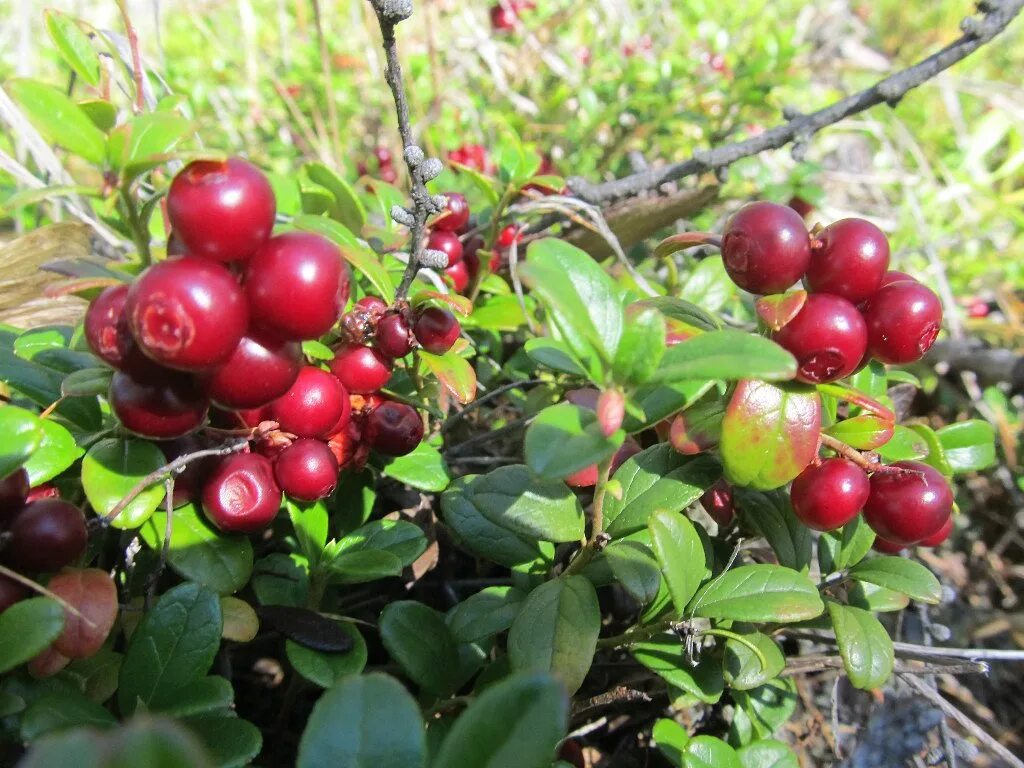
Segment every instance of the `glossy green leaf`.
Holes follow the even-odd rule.
[[[185,717],[229,708],[233,705],[234,693],[231,681],[223,677],[211,675],[192,680],[188,686],[169,688],[158,693],[148,704],[148,710],[176,717]]]
[[[24,465],[29,477],[30,485],[34,487],[51,480],[66,470],[83,455],[84,451],[78,444],[74,436],[62,425],[51,419],[39,419],[39,425],[42,430],[42,441],[38,448]]]
[[[642,384],[650,379],[657,369],[664,355],[666,347],[665,342],[666,331],[664,317],[656,308],[639,305],[632,305],[626,308],[625,322],[620,343],[614,359],[612,368],[614,379],[621,384],[630,385]]]
[[[167,591],[144,617],[132,635],[121,667],[118,700],[121,713],[128,714],[175,689],[184,687],[207,674],[219,648],[222,630],[222,619],[217,595],[202,585],[186,582]]]
[[[261,605],[282,605],[294,607],[304,606],[308,590],[308,565],[301,555],[287,555],[280,553],[273,553],[257,561],[254,566],[252,578],[252,587]]]
[[[108,154],[112,165],[122,170],[125,180],[129,181],[172,158],[171,153],[193,128],[192,122],[178,114],[165,112],[151,112],[137,115],[115,129],[108,139]]]
[[[43,428],[39,418],[32,412],[16,406],[7,405],[0,408],[0,478],[6,477],[25,463],[44,440]]]
[[[19,764],[20,768],[48,768],[71,765],[81,768],[135,768],[139,766],[166,768],[213,768],[214,764],[206,753],[201,744],[185,727],[168,719],[142,718],[102,733],[92,729],[74,729],[44,737],[37,742]]]
[[[683,768],[742,768],[735,750],[728,744],[720,739],[706,735],[701,735],[693,738],[686,745],[683,757]]]
[[[941,599],[941,586],[936,577],[923,565],[917,561],[896,556],[883,556],[863,560],[852,567],[849,572],[851,578],[895,590],[907,595],[912,599],[927,603],[938,604]]]
[[[637,304],[657,308],[668,319],[675,320],[698,329],[708,331],[716,330],[722,328],[722,323],[720,319],[700,306],[680,298],[664,296],[640,300]]]
[[[775,739],[760,739],[738,749],[737,754],[742,768],[800,768],[799,762],[795,754],[787,744]]]
[[[685,728],[675,721],[665,718],[661,718],[655,722],[652,731],[652,736],[655,744],[659,750],[673,765],[683,766],[685,745],[690,741],[690,737]]]
[[[78,370],[67,375],[62,381],[60,391],[61,395],[67,397],[84,397],[104,395],[108,392],[113,373],[112,369],[108,367],[98,367]]]
[[[757,688],[747,691],[734,690],[732,694],[735,704],[741,709],[749,720],[755,734],[763,738],[772,736],[783,724],[789,720],[796,708],[798,698],[795,689],[793,678],[777,678]]]
[[[696,616],[718,619],[729,619],[737,621],[789,623],[812,619],[822,614],[824,606],[815,585],[803,574],[788,568],[767,564],[757,564],[737,567],[719,576],[700,590],[691,603],[691,613]]]
[[[392,520],[384,519],[370,522],[343,537],[340,541],[328,548],[329,557],[338,557],[347,554],[365,551],[377,551],[386,552],[397,557],[402,567],[409,567],[427,548],[428,542],[422,530],[418,525],[406,520]]]
[[[579,376],[588,376],[587,372],[583,365],[566,344],[546,337],[528,339],[525,345],[526,354],[535,362],[556,371]]]
[[[652,515],[660,511],[679,512],[698,499],[720,476],[720,468],[714,459],[706,455],[690,457],[680,455],[667,444],[662,443],[647,449],[627,460],[614,474],[614,479],[622,485],[621,497],[606,495],[604,510],[606,532],[615,537],[621,537],[644,529]]]
[[[110,438],[101,441],[92,446],[82,461],[82,486],[89,503],[99,516],[107,515],[143,478],[168,463],[160,449],[151,442],[138,439]],[[165,494],[164,481],[158,480],[136,497],[110,522],[113,527],[127,530],[137,528],[148,520],[163,500]]]
[[[837,422],[827,429],[827,434],[840,440],[851,446],[860,450],[875,450],[886,444],[894,435],[895,427],[892,421],[872,414],[863,414]]]
[[[47,648],[62,632],[64,624],[64,610],[56,601],[47,598],[37,597],[15,603],[0,614],[0,673],[6,672],[23,663],[28,661]]]
[[[642,604],[649,604],[657,597],[662,578],[661,568],[652,551],[642,544],[634,541],[617,541],[612,543],[602,551],[600,557],[607,565],[613,578],[631,595]]]
[[[806,571],[810,563],[812,548],[812,538],[810,530],[794,516],[788,492],[782,491],[761,492],[743,488],[734,488],[734,501],[744,527],[765,538],[776,554],[779,564],[798,571]]]
[[[342,553],[330,559],[326,566],[334,582],[346,584],[359,584],[400,575],[404,567],[400,558],[393,553],[379,550],[368,549]]]
[[[187,722],[188,728],[202,742],[211,758],[219,768],[243,768],[252,764],[252,760],[260,753],[263,743],[262,733],[255,725],[232,714],[190,718]]]
[[[486,689],[457,720],[444,739],[437,757],[432,763],[433,768],[548,768],[568,725],[569,701],[562,684],[548,675],[516,675]]]
[[[427,368],[459,403],[466,404],[473,401],[476,396],[477,385],[476,374],[471,364],[453,350],[441,355],[436,355],[420,349],[417,353],[420,359]]]
[[[97,98],[78,100],[78,105],[96,127],[103,132],[108,132],[116,126],[117,116],[117,109],[115,105],[104,99]]]
[[[593,464],[600,463],[612,455],[621,444],[625,434],[620,430],[610,437],[605,437],[594,411],[568,403],[561,403],[544,409],[527,429],[524,442],[525,457],[530,469],[543,478],[552,480],[566,477]]]
[[[396,601],[388,604],[380,614],[379,629],[382,642],[390,655],[399,665],[405,674],[424,690],[438,695],[452,692],[455,681],[452,675],[458,666],[456,643],[442,615],[430,607],[416,601]]]
[[[330,688],[347,676],[359,674],[365,668],[368,656],[366,643],[356,626],[349,622],[337,621],[338,626],[353,640],[353,647],[348,651],[337,653],[326,652],[312,649],[290,640],[285,641],[285,650],[289,663],[303,678],[323,688]]]
[[[859,562],[868,554],[875,539],[875,534],[859,514],[840,530],[823,534],[818,540],[818,559],[822,573],[827,574],[843,570]]]
[[[639,387],[630,398],[629,402],[642,417],[632,415],[628,410],[623,425],[628,433],[633,434],[654,426],[666,418],[686,407],[693,404],[710,391],[716,382],[709,380],[694,380],[663,384],[649,384]]]
[[[952,477],[953,469],[946,457],[944,449],[936,432],[929,426],[925,424],[913,424],[908,427],[923,439],[928,448],[928,453],[921,460],[938,470],[947,477]]]
[[[746,380],[739,383],[732,397],[723,420],[720,450],[726,478],[735,485],[746,486],[759,490],[769,490],[780,487],[797,476],[817,454],[821,420],[821,399],[817,392],[797,385],[776,385],[756,380]]]
[[[737,290],[725,270],[721,257],[715,256],[702,259],[688,276],[680,290],[680,298],[711,312],[720,310]]]
[[[785,381],[793,378],[796,371],[796,362],[792,355],[767,338],[736,330],[720,330],[703,333],[668,348],[657,371],[650,379],[656,382],[666,382],[713,379],[724,380],[737,380],[755,377],[764,381]]]
[[[51,39],[64,60],[68,65],[84,82],[93,87],[98,86],[100,81],[98,56],[87,35],[81,28],[77,20],[62,12],[47,8],[44,12],[45,25]]]
[[[995,449],[995,433],[993,427],[987,421],[977,420],[967,420],[942,427],[937,432],[938,439],[943,448],[946,460],[955,474],[983,470],[995,464],[997,460]]]
[[[734,689],[747,690],[757,687],[778,676],[785,666],[785,658],[780,647],[772,638],[760,631],[742,635],[746,643],[731,639],[726,640],[723,661],[723,672],[726,683]],[[748,644],[755,646],[764,658],[765,666]]]
[[[653,550],[660,566],[661,573],[667,585],[678,617],[682,617],[687,605],[699,588],[705,569],[705,559],[703,546],[692,522],[680,513],[667,510],[660,510],[651,515],[647,523]]]
[[[910,598],[903,593],[866,582],[858,581],[853,581],[846,587],[846,597],[848,605],[872,612],[887,612],[904,610],[909,604]]]
[[[393,300],[395,292],[395,286],[389,274],[382,264],[379,256],[365,246],[341,223],[319,216],[302,215],[295,217],[292,223],[297,229],[318,233],[335,243],[341,250],[343,256],[355,270],[370,282],[385,301],[389,302]]]
[[[350,184],[342,177],[332,169],[320,162],[309,162],[303,166],[310,180],[330,191],[334,199],[334,204],[330,209],[330,214],[332,218],[338,221],[355,233],[360,233],[367,221],[367,215],[364,207]]]
[[[417,703],[395,679],[380,674],[346,677],[323,695],[314,706],[300,741],[296,768],[424,768],[426,759],[424,726]]]
[[[697,666],[692,665],[680,640],[675,636],[664,635],[654,639],[633,645],[630,649],[632,655],[639,663],[657,674],[673,687],[678,688],[706,703],[713,704],[721,698],[724,688],[724,680],[721,662],[709,658],[701,659]]]
[[[894,653],[892,641],[884,627],[869,611],[828,601],[827,606],[844,666],[851,683],[856,687],[867,690],[881,687],[890,678],[894,663]]]
[[[251,541],[245,536],[227,534],[214,529],[195,505],[190,503],[175,510],[172,516],[172,529],[167,561],[170,568],[183,577],[202,585],[221,595],[233,594],[247,584],[253,571],[254,556]],[[162,551],[167,521],[166,512],[158,509],[140,529],[139,533],[149,548],[155,552]]]
[[[310,503],[302,503],[286,498],[285,505],[299,544],[300,551],[313,568],[319,563],[327,542],[329,523],[328,511],[325,503],[321,501]]]
[[[497,586],[486,588],[462,601],[448,612],[446,620],[453,637],[459,643],[478,642],[508,629],[519,612],[526,597],[523,591],[514,587]]]
[[[6,88],[13,100],[19,105],[33,125],[48,142],[59,146],[97,166],[103,166],[106,153],[106,139],[103,133],[96,127],[83,110],[61,91],[49,85],[28,79],[16,79],[7,82]]]
[[[105,708],[81,694],[68,691],[57,693],[46,693],[30,703],[22,716],[20,730],[20,738],[26,742],[32,742],[47,734],[77,727],[109,728],[117,725],[117,719]]]
[[[382,468],[382,474],[421,490],[436,493],[443,491],[447,488],[451,480],[450,469],[439,450],[426,442],[421,442],[412,452],[404,456],[391,459]]]
[[[896,425],[893,436],[888,442],[878,448],[878,453],[886,463],[907,460],[920,460],[927,456],[929,451],[927,442],[919,435],[908,427],[901,425]]]
[[[534,589],[528,596],[512,625],[508,638],[508,654],[513,669],[549,672],[562,681],[570,694],[578,690],[591,666],[600,629],[600,612],[595,591],[590,581],[581,576],[568,576],[551,580]]]

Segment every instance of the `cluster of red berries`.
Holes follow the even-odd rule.
[[[491,175],[496,171],[496,167],[490,157],[486,147],[478,144],[464,144],[448,153],[448,161],[467,167],[480,173]]]
[[[398,174],[393,162],[393,157],[391,151],[387,148],[383,146],[378,146],[374,151],[374,156],[377,162],[376,177],[390,184],[394,184],[398,178]],[[370,169],[364,162],[360,161],[357,165],[357,171],[362,176],[368,174]]]
[[[471,213],[469,205],[465,197],[459,193],[449,192],[445,194],[447,205],[431,222],[426,247],[445,254],[448,260],[444,273],[454,291],[463,294],[479,273],[480,267],[479,251],[484,245],[483,238],[476,234],[470,235],[471,225]]]
[[[536,6],[535,0],[499,0],[499,2],[490,8],[490,18],[493,29],[500,32],[504,32],[514,30],[519,22],[520,14],[526,10],[534,10]]]
[[[394,359],[409,354],[417,340],[427,351],[448,351],[460,333],[458,323],[448,311],[430,308],[414,314],[409,308],[389,310],[381,299],[364,299],[345,319],[344,337],[327,371],[305,362],[300,342],[320,338],[338,324],[350,294],[350,274],[339,249],[327,239],[312,233],[288,232],[272,236],[277,201],[265,176],[248,162],[234,157],[223,162],[195,161],[174,178],[167,197],[168,213],[180,254],[148,267],[132,284],[108,288],[91,303],[85,317],[85,336],[92,350],[115,369],[109,393],[110,408],[128,431],[157,440],[180,438],[202,427],[210,411],[233,427],[255,427],[260,437],[253,452],[232,455],[219,462],[202,482],[202,509],[213,523],[226,531],[249,532],[269,525],[280,509],[283,492],[299,500],[314,500],[332,493],[339,471],[362,450],[398,456],[414,449],[423,436],[423,421],[413,407],[376,394],[389,380]],[[357,419],[353,419],[352,396],[359,396]],[[371,333],[377,347],[360,343]]]
[[[917,361],[932,347],[941,326],[942,309],[939,299],[932,291],[905,273],[889,271],[889,244],[883,233],[867,220],[852,218],[835,222],[812,235],[808,233],[799,214],[790,207],[758,201],[744,206],[728,222],[720,246],[726,271],[737,286],[754,294],[779,294],[803,278],[809,293],[801,309],[791,320],[773,333],[772,338],[795,356],[798,362],[797,380],[808,383],[825,383],[851,375],[873,358],[884,363],[901,364]]]

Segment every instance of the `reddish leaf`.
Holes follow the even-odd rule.
[[[840,383],[817,384],[819,391],[855,405],[885,421],[896,422],[896,416],[892,410],[859,390]]]
[[[705,451],[717,445],[721,437],[722,422],[725,409],[724,402],[716,397],[702,400],[680,413],[672,420],[669,436],[669,441],[675,450],[684,455],[694,455]]]
[[[755,302],[756,311],[764,323],[773,331],[778,331],[795,317],[803,307],[808,295],[805,290],[797,290],[786,293],[767,296],[762,297]]]
[[[702,245],[711,245],[720,246],[722,240],[714,234],[702,232],[684,232],[664,239],[656,246],[654,254],[659,259],[685,249]]]
[[[443,355],[436,355],[419,350],[420,358],[446,389],[462,404],[467,404],[475,398],[477,385],[475,372],[469,362],[457,355],[454,349]]]

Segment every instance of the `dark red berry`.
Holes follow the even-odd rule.
[[[369,457],[369,447],[362,439],[362,431],[359,425],[353,420],[342,430],[329,436],[327,444],[332,453],[339,468],[350,468],[358,471],[364,467]]]
[[[953,494],[947,481],[939,471],[924,463],[913,461],[896,462],[890,467],[910,470],[905,472],[880,471],[873,474],[870,481],[870,494],[864,508],[865,520],[878,535],[891,543],[908,546],[928,538],[939,532],[952,514]]]
[[[888,268],[890,251],[888,240],[879,228],[867,220],[856,218],[848,218],[834,222],[820,232],[815,241],[806,275],[806,282],[811,291],[836,295],[856,304],[866,300],[879,288]]]
[[[248,533],[260,530],[268,526],[276,516],[282,504],[282,491],[275,481],[272,462],[259,454],[236,454],[223,459],[207,481],[202,494],[202,507],[207,518],[217,527],[226,532]]]
[[[948,539],[952,532],[953,528],[953,517],[951,515],[943,526],[935,533],[925,538],[918,542],[918,546],[929,547],[937,547]]]
[[[446,310],[435,307],[430,307],[422,311],[417,319],[414,328],[415,335],[421,346],[427,351],[434,354],[444,354],[451,348],[459,337],[461,328],[454,315]]]
[[[923,357],[933,344],[939,332],[942,318],[942,305],[935,293],[921,283],[914,281],[902,281],[892,283],[878,290],[864,305],[863,312],[867,327],[868,349],[870,356],[882,362],[894,364],[915,362]]]
[[[518,19],[518,14],[512,7],[510,3],[507,5],[500,3],[490,8],[490,18],[492,26],[494,30],[503,32],[515,29]]]
[[[387,400],[371,411],[367,416],[363,437],[372,448],[385,455],[392,456],[401,456],[412,452],[422,440],[424,433],[424,426],[421,417],[413,407],[403,403]]]
[[[0,575],[0,615],[13,605],[29,596],[30,591],[27,587],[16,581],[6,576]]]
[[[970,303],[967,313],[969,317],[976,319],[985,318],[990,314],[990,308],[987,302],[978,300]]]
[[[69,503],[58,499],[45,499],[28,503],[9,528],[10,537],[4,556],[14,568],[27,571],[55,572],[84,555],[88,541],[84,515],[80,509]]]
[[[430,234],[427,242],[426,247],[444,253],[448,258],[448,267],[462,260],[463,255],[463,249],[462,244],[457,235],[452,232],[441,230],[436,230]]]
[[[721,250],[725,269],[734,283],[745,290],[755,294],[773,294],[783,292],[803,276],[810,261],[810,241],[804,222],[798,213],[787,206],[766,202],[755,202],[744,206],[732,216],[725,228]]]
[[[251,334],[243,337],[229,359],[206,380],[208,395],[217,404],[228,409],[249,409],[264,405],[283,395],[295,381],[298,375],[302,359],[301,345],[297,342],[280,340],[266,334]]]
[[[248,258],[270,236],[276,211],[275,197],[270,183],[258,168],[239,158],[230,158],[225,161],[197,161],[189,164],[175,177],[168,192],[167,209],[173,231],[183,242],[191,254],[221,261],[232,261]]]
[[[176,257],[153,265],[140,275],[128,291],[125,307],[129,326],[136,341],[145,354],[162,365],[183,370],[201,370],[216,366],[227,360],[246,331],[249,315],[244,294],[230,271],[221,264],[195,257]]]
[[[361,308],[369,312],[371,316],[381,316],[386,310],[388,305],[382,298],[374,296],[366,296],[356,301],[356,306]]]
[[[398,174],[394,167],[390,165],[382,165],[378,173],[379,178],[384,182],[390,184],[394,184],[398,178]]]
[[[447,200],[447,206],[436,219],[430,225],[436,230],[442,230],[455,233],[460,231],[469,221],[470,211],[468,203],[464,196],[455,192],[449,192],[444,194]]]
[[[350,394],[369,394],[375,392],[385,386],[391,377],[392,363],[380,350],[366,346],[353,344],[343,346],[337,349],[334,359],[329,364],[330,370],[341,382]]]
[[[731,487],[725,480],[719,479],[701,496],[700,503],[709,516],[713,519],[721,529],[731,525],[735,517],[735,512],[733,492]]]
[[[884,287],[895,282],[908,281],[916,281],[916,278],[904,272],[894,270],[890,270],[884,275],[879,287]]]
[[[464,259],[445,270],[445,275],[448,279],[454,292],[459,293],[463,293],[468,287],[470,280],[470,275],[468,265],[468,260],[465,256]],[[476,258],[477,270],[479,267],[479,261],[478,257],[473,257]]]
[[[302,437],[324,437],[340,424],[348,420],[351,408],[347,391],[337,377],[315,366],[303,366],[294,383],[286,393],[269,405],[271,419],[279,423],[281,430]]]
[[[400,358],[406,356],[412,350],[414,343],[414,338],[408,323],[400,313],[393,313],[384,316],[378,322],[375,334],[375,339],[377,346],[381,353],[390,358]]]
[[[497,241],[498,248],[509,248],[512,244],[521,242],[523,238],[522,227],[516,224],[509,224],[500,231]]]
[[[771,336],[775,341],[794,355],[798,362],[797,380],[809,383],[825,383],[848,376],[856,370],[867,348],[867,333],[864,320],[854,305],[842,298],[826,294],[811,294],[807,299],[802,309],[792,320]]]
[[[904,545],[888,541],[878,536],[877,535],[872,545],[874,550],[884,554],[896,554],[903,551],[905,547]]]
[[[596,485],[598,478],[598,468],[597,464],[592,464],[563,479],[568,486],[575,488],[587,488]],[[640,445],[632,438],[627,438],[613,456],[611,471],[612,475],[628,459],[642,450]]]
[[[283,337],[296,340],[315,339],[327,332],[338,320],[347,301],[350,287],[349,271],[337,246],[320,235],[303,232],[289,232],[272,238],[252,256],[246,268],[244,283],[254,323]]]
[[[277,456],[274,467],[275,477],[284,494],[301,501],[314,501],[330,495],[336,486],[339,468],[334,454],[326,442],[310,439],[301,439],[294,442]]]
[[[0,528],[8,525],[25,505],[30,489],[30,483],[27,471],[23,467],[15,470],[0,480]]]
[[[90,304],[84,318],[84,335],[90,348],[95,354],[114,368],[122,369],[136,346],[129,329],[124,309],[130,285],[125,284],[105,288]]]
[[[794,513],[806,526],[819,531],[830,531],[843,526],[855,517],[864,506],[870,491],[870,485],[866,473],[852,461],[844,458],[832,458],[822,461],[819,465],[807,467],[792,483],[791,498]]]
[[[168,370],[162,382],[139,382],[126,373],[118,371],[112,378],[108,397],[112,411],[126,429],[142,436],[159,439],[168,439],[182,436],[198,428],[206,418],[209,401],[198,382],[191,377]]]

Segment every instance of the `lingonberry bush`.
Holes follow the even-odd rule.
[[[994,464],[994,430],[982,419],[943,425],[905,417],[902,402],[943,328],[943,302],[926,283],[890,268],[892,245],[877,225],[855,216],[828,223],[768,200],[733,205],[718,231],[664,233],[665,222],[644,225],[651,248],[626,254],[599,207],[809,135],[842,117],[899,96],[1000,32],[1021,5],[993,3],[951,52],[891,78],[829,115],[799,116],[771,135],[597,186],[559,177],[549,160],[511,134],[494,150],[468,143],[448,156],[450,171],[416,144],[395,32],[414,9],[406,0],[371,0],[381,29],[402,144],[400,156],[381,146],[356,185],[322,161],[303,164],[298,207],[285,214],[272,178],[245,158],[204,149],[172,98],[147,107],[136,43],[120,79],[134,104],[121,104],[81,23],[56,15],[49,27],[64,61],[101,96],[80,102],[41,81],[14,79],[5,88],[34,136],[62,149],[92,184],[44,191],[111,240],[132,246],[105,260],[72,258],[50,267],[69,278],[55,290],[88,300],[79,324],[0,331],[6,402],[0,409],[0,725],[24,766],[153,764],[167,765],[432,766],[581,766],[593,730],[578,729],[580,712],[657,700],[659,709],[639,720],[636,740],[673,766],[725,768],[798,765],[783,728],[797,706],[796,676],[839,667],[856,689],[882,689],[894,674],[934,674],[918,647],[893,644],[894,617],[911,602],[940,603],[943,587],[914,553],[941,546],[958,524],[956,477]],[[534,3],[501,1],[489,11],[494,31],[513,35]],[[893,766],[922,746],[910,739],[893,746]],[[677,283],[680,264],[690,271],[689,291]]]

